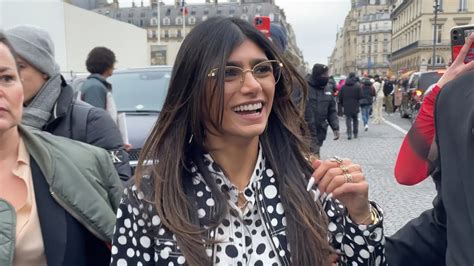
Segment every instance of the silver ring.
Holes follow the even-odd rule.
[[[343,159],[341,157],[337,156],[333,156],[332,160],[333,160],[340,164],[343,164]]]

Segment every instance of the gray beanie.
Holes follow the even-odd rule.
[[[15,51],[18,55],[40,71],[46,74],[50,77],[60,73],[59,67],[54,58],[54,45],[48,32],[40,28],[32,26],[18,26],[8,30],[5,32],[8,39],[12,45]]]

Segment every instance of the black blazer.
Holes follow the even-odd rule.
[[[68,266],[109,265],[110,261],[110,252],[105,243],[98,239],[85,228],[52,198],[49,191],[49,186],[43,174],[35,160],[30,156],[31,169],[38,215],[40,223],[46,256],[48,266]]]
[[[437,200],[434,208],[408,224],[387,241],[387,256],[389,265],[474,265],[474,127],[474,77],[474,72],[471,72],[447,84],[440,93],[438,97],[435,112],[435,118],[440,176]]]

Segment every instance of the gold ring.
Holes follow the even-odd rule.
[[[352,183],[353,179],[352,175],[349,173],[344,173],[345,183]]]
[[[348,167],[342,164],[339,165],[340,168],[343,172],[345,174],[349,173],[349,169],[347,168]]]
[[[343,159],[338,156],[333,156],[332,160],[335,161],[340,164],[343,164]]]

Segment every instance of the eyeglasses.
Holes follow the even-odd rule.
[[[242,85],[245,80],[245,76],[246,72],[251,72],[254,78],[262,85],[273,85],[277,84],[281,76],[283,64],[276,60],[267,60],[261,62],[257,64],[251,69],[245,69],[235,66],[225,66],[223,75],[225,83],[233,83]],[[213,78],[217,78],[220,74],[220,68],[214,68],[208,73],[208,77]]]

